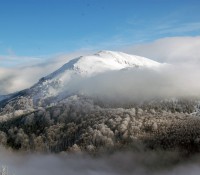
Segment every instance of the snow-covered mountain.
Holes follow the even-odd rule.
[[[42,79],[46,80],[58,78],[62,80],[64,80],[66,76],[66,71],[72,71],[77,74],[79,74],[82,76],[91,76],[100,73],[112,70],[118,70],[126,68],[141,67],[145,67],[152,68],[160,66],[161,64],[155,61],[142,57],[133,55],[129,55],[121,52],[105,51],[101,51],[93,55],[86,56],[82,56],[78,58],[74,59],[70,61],[64,65],[59,69],[51,74]]]
[[[65,87],[65,91],[72,80],[76,78],[85,78],[94,76],[103,73],[111,71],[118,71],[126,69],[135,68],[143,68],[156,69],[163,65],[162,64],[152,60],[143,57],[132,55],[126,54],[121,52],[107,51],[101,51],[95,54],[86,56],[81,56],[77,58],[71,60],[65,64],[60,68],[52,73],[40,79],[39,82],[34,85],[30,88],[13,94],[7,98],[4,97],[0,98],[0,101],[5,101],[21,96],[25,96],[33,99],[33,101],[38,103],[41,100],[57,97],[61,92],[64,85]]]
[[[94,76],[98,74],[103,73],[110,71],[117,70],[121,70],[131,68],[147,68],[154,69],[160,67],[162,64],[152,60],[142,57],[133,55],[129,55],[121,52],[105,51],[101,51],[97,53],[96,54],[87,56],[83,56],[73,59],[65,64],[60,68],[54,72],[50,74],[45,77],[41,78],[39,82],[31,88],[31,91],[36,93],[34,95],[45,98],[56,95],[59,93],[59,89],[63,86],[67,86],[68,83],[73,79],[77,77],[81,78],[82,77],[89,77]],[[42,93],[37,93],[40,92]]]

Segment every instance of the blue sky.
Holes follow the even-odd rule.
[[[0,55],[13,56],[19,56],[38,57],[70,52],[77,50],[86,50],[94,49],[98,50],[105,49],[114,49],[140,43],[144,43],[155,40],[160,38],[178,36],[196,36],[200,35],[200,0],[0,0]]]

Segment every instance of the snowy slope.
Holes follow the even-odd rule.
[[[41,78],[39,82],[31,88],[30,92],[34,93],[35,98],[45,98],[53,96],[56,96],[59,92],[63,85],[67,86],[68,83],[73,79],[77,77],[89,77],[94,76],[98,74],[114,70],[120,70],[128,68],[149,68],[154,69],[160,67],[162,64],[152,60],[142,57],[133,55],[129,55],[121,52],[107,51],[101,51],[97,53],[96,54],[87,56],[83,56],[73,59],[62,66],[61,68],[50,74],[45,77]]]
[[[50,98],[55,97],[62,93],[62,89],[65,89],[65,95],[67,92],[67,88],[71,81],[77,78],[85,78],[93,76],[102,73],[115,70],[122,70],[132,68],[147,68],[154,69],[158,68],[162,66],[162,64],[146,58],[138,56],[133,55],[129,55],[121,52],[105,51],[101,51],[95,54],[87,56],[83,56],[73,59],[65,64],[60,68],[47,76],[40,79],[35,85],[28,89],[23,91],[23,96],[29,97],[39,104],[39,101],[43,101]],[[9,100],[15,97],[20,95],[13,94]],[[4,100],[5,98],[1,96],[0,100]]]
[[[65,71],[73,70],[73,71],[82,76],[91,76],[100,73],[112,70],[118,70],[126,68],[141,67],[145,67],[150,68],[159,67],[161,64],[152,60],[142,57],[133,55],[129,55],[121,52],[105,51],[101,51],[93,55],[86,56],[82,56],[78,58],[74,59],[70,61],[64,65],[59,69],[51,74],[45,77],[44,79],[52,79],[57,77],[61,78],[64,74]]]

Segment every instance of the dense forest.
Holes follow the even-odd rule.
[[[108,104],[103,106],[100,101],[78,96],[73,96],[61,101],[57,104],[46,107],[39,107],[35,110],[31,99],[20,97],[14,103],[11,101],[1,109],[0,136],[0,143],[6,147],[16,150],[29,151],[52,152],[58,153],[63,151],[76,152],[84,152],[95,153],[99,151],[105,150],[110,152],[121,149],[140,149],[141,145],[151,149],[179,149],[190,153],[200,151],[200,119],[198,116],[198,105],[197,101],[191,100],[167,100],[160,102],[153,101],[147,103],[137,104],[126,104],[123,108],[119,108],[115,105]]]

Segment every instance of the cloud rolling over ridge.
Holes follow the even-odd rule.
[[[79,51],[71,53],[62,55],[55,56],[47,60],[36,62],[33,58],[27,65],[27,61],[15,67],[5,67],[1,65],[0,66],[0,95],[3,95],[11,93],[25,89],[30,87],[34,84],[37,83],[40,78],[49,74],[57,69],[70,60],[77,57],[88,53],[87,51]],[[19,62],[16,60],[14,60],[14,62]]]
[[[125,48],[124,51],[131,54],[136,54],[147,57],[148,58],[156,60],[159,62],[165,62],[173,64],[179,63],[180,64],[184,63],[191,64],[191,63],[200,64],[200,49],[199,51],[200,45],[200,36],[195,36],[197,37],[174,37],[162,38],[148,43],[137,45],[135,45]]]
[[[175,97],[180,98],[195,97],[199,97],[200,93],[200,84],[198,80],[200,73],[198,66],[178,66],[166,65],[157,70],[143,69],[134,69],[117,71],[113,71],[106,73],[101,74],[90,78],[84,79],[73,80],[70,84],[65,86],[68,91],[75,92],[80,92],[81,94],[85,94],[92,97],[96,97],[103,100],[104,99],[117,101],[134,102],[134,101],[149,100],[157,98],[171,98]]]

